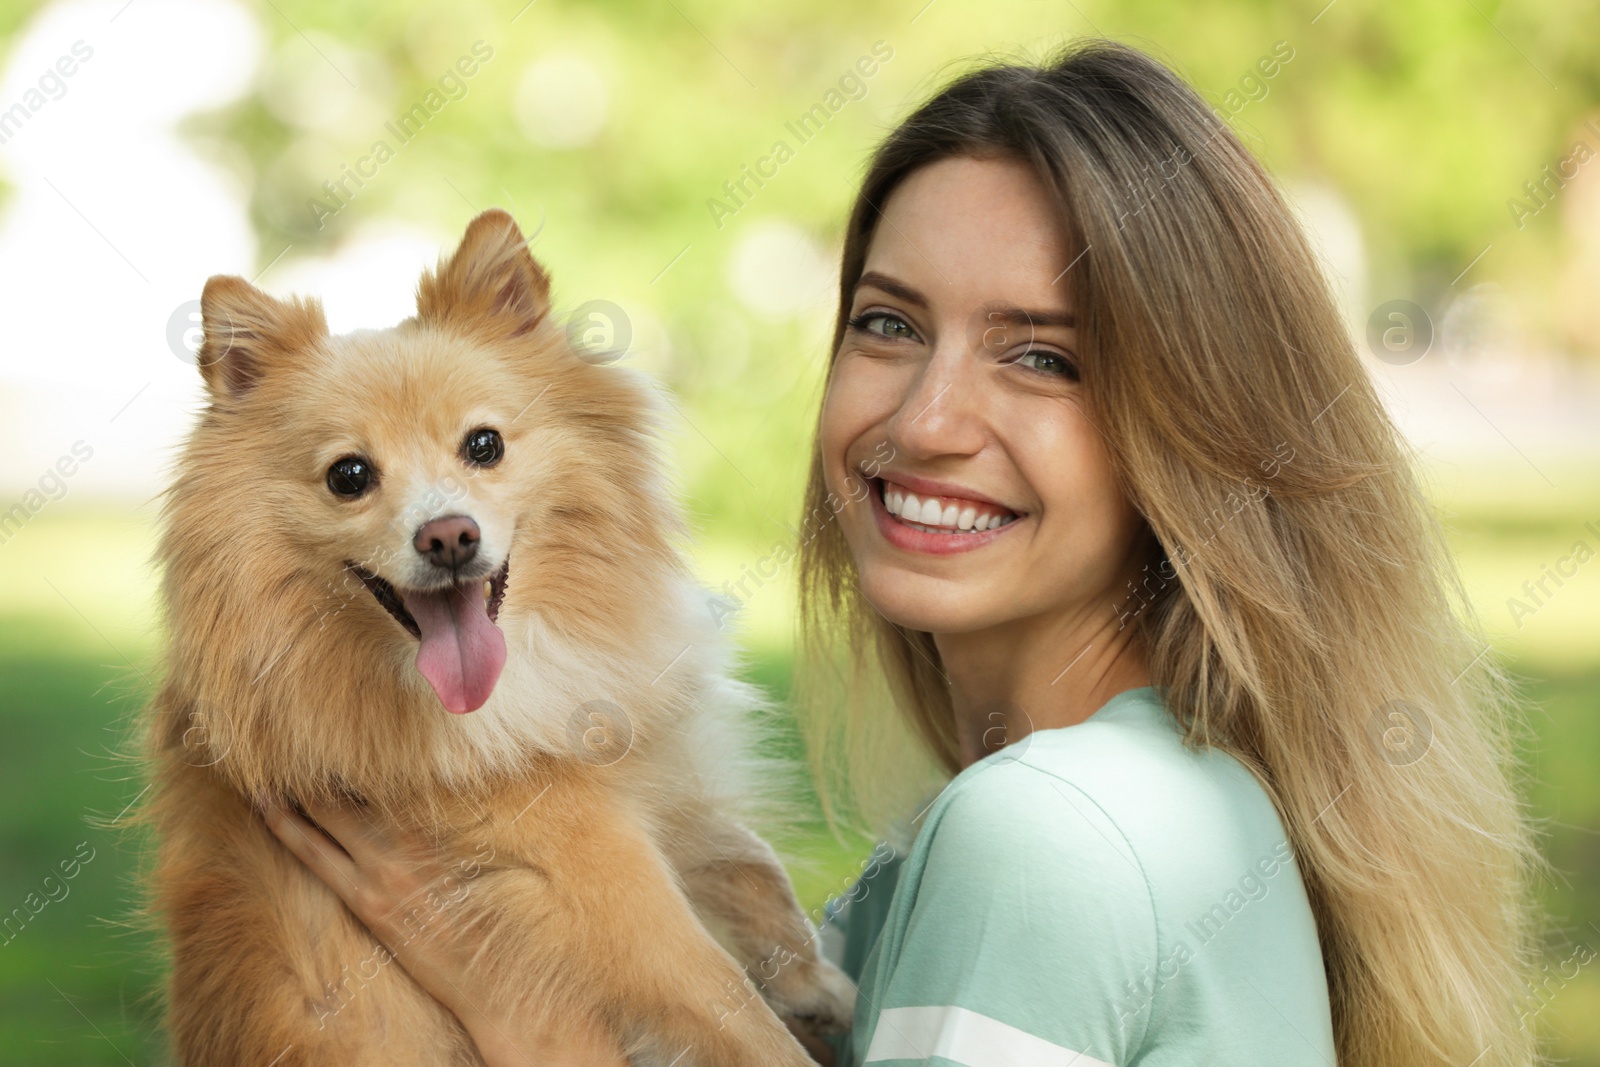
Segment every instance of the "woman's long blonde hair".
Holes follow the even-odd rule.
[[[1266,172],[1194,91],[1157,61],[1121,45],[1093,41],[1044,64],[990,65],[959,77],[897,127],[873,156],[847,226],[834,345],[836,353],[880,207],[911,170],[951,156],[1019,158],[1034,167],[1082,255],[1065,276],[1075,295],[1084,391],[1125,490],[1153,532],[1151,565],[1117,610],[1141,629],[1152,677],[1193,743],[1234,753],[1264,781],[1289,832],[1319,925],[1341,1067],[1529,1065],[1537,1046],[1524,1014],[1538,932],[1531,888],[1539,860],[1514,783],[1514,694],[1481,637],[1438,524],[1419,487],[1412,456],[1378,399],[1308,243]],[[864,601],[815,452],[806,493],[800,556],[802,663],[797,692],[829,817],[881,832],[919,785],[959,771],[951,701],[931,635],[891,624]],[[912,753],[885,749],[910,737]]]

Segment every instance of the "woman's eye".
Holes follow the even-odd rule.
[[[851,328],[891,339],[912,338],[915,334],[910,325],[897,316],[882,312],[874,312],[857,316],[849,320],[848,324]]]
[[[1078,379],[1078,371],[1075,365],[1061,353],[1045,350],[1030,350],[1015,358],[1015,362],[1043,374],[1062,377],[1074,381]]]

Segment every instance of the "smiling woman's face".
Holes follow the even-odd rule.
[[[1033,170],[1019,161],[962,158],[926,165],[903,179],[884,205],[851,306],[852,321],[836,357],[823,410],[820,437],[827,487],[842,498],[860,499],[862,472],[877,472],[866,498],[843,508],[838,519],[858,566],[862,592],[890,621],[931,633],[965,633],[1029,619],[1089,620],[1102,612],[1112,620],[1138,567],[1138,540],[1144,524],[1116,485],[1107,453],[1082,396],[1068,270],[1076,254]]]

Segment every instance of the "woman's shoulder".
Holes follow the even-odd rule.
[[[1144,867],[1166,855],[1184,858],[1188,869],[1231,865],[1245,853],[1282,844],[1285,835],[1276,808],[1261,782],[1233,756],[1216,748],[1198,749],[1188,746],[1158,690],[1148,686],[1117,694],[1085,722],[1069,727],[1038,731],[972,765],[951,781],[929,813],[930,820],[985,829],[978,837],[1018,835],[1034,842],[1072,846],[1079,837],[1114,846]]]
[[[1085,909],[1100,915],[1117,914],[1126,937],[1141,927],[1152,932],[1157,960],[1193,943],[1193,924],[1216,927],[1221,902],[1234,937],[1285,938],[1316,954],[1315,924],[1283,822],[1265,786],[1226,751],[1189,747],[1157,690],[1146,688],[1120,693],[1087,721],[1068,728],[1040,731],[962,771],[929,810],[910,859],[920,886],[923,878],[952,879],[971,897],[999,903],[1012,900],[1052,901],[1047,910]],[[1243,922],[1232,922],[1244,902],[1251,904]]]
[[[1315,923],[1281,820],[1266,789],[1239,761],[1221,751],[1190,748],[1155,690],[1130,690],[1077,726],[1038,732],[962,771],[931,805],[898,880],[899,914],[889,916],[882,964],[894,975],[885,988],[907,987],[908,1003],[939,1003],[916,975],[965,972],[964,1006],[1108,1063],[1122,1063],[1151,1035],[1204,1034],[1208,1046],[1238,1052],[1237,1063],[1267,1062],[1261,1050],[1292,1051],[1303,1034],[1332,1049],[1326,987]],[[1054,1026],[1065,1005],[1078,1005],[1070,1026]],[[1035,1004],[1027,1014],[1007,1004]]]
[[[1113,1002],[1158,954],[1157,922],[1145,875],[1117,827],[1072,783],[1017,760],[974,764],[951,781],[927,809],[910,849],[897,864],[894,893],[860,978],[866,1010],[858,1009],[854,1062],[921,1063],[1069,1062],[1098,1065],[1124,1063],[1142,1038],[1151,1012],[1140,1005],[1121,1015]]]

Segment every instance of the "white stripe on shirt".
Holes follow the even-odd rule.
[[[934,1056],[970,1067],[1109,1067],[1113,1065],[1051,1042],[993,1018],[956,1006],[894,1007],[881,1011],[864,1063],[898,1060],[924,1061]]]

